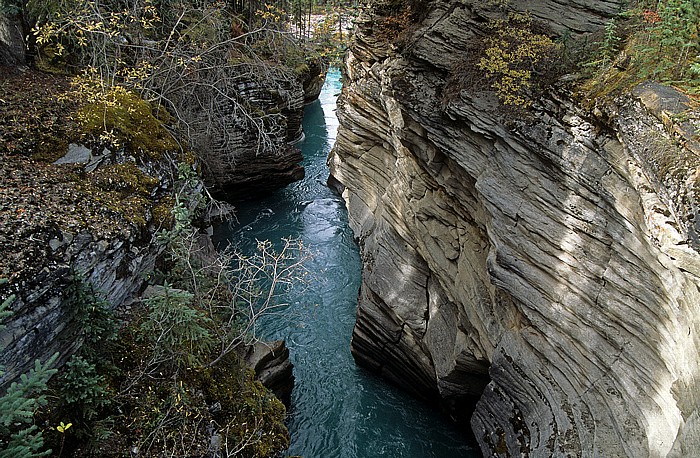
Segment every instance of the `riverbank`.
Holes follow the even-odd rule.
[[[29,434],[33,452],[52,450],[55,455],[89,457],[116,450],[150,457],[178,448],[197,457],[213,447],[272,457],[288,446],[284,407],[255,377],[232,349],[244,346],[238,322],[225,315],[232,291],[218,279],[229,275],[228,266],[211,253],[204,218],[208,202],[194,153],[175,141],[173,119],[122,87],[112,101],[88,102],[75,93],[71,78],[25,69],[5,72],[0,82],[1,118],[0,160],[2,164],[0,190],[0,302],[4,306],[0,340],[0,362],[3,367],[1,405],[15,421],[0,427],[0,446],[18,454],[27,447],[12,440],[18,433]],[[82,116],[99,111],[115,143],[103,141]],[[11,407],[18,395],[27,402],[28,415]],[[263,357],[259,369],[267,369],[268,358]],[[14,391],[7,389],[13,381],[21,381]],[[21,382],[24,373],[30,382]]]

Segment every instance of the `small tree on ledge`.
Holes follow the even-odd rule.
[[[532,100],[526,95],[532,86],[533,73],[536,74],[546,65],[548,60],[554,59],[554,54],[560,46],[555,43],[546,35],[533,32],[531,15],[524,13],[509,13],[508,18],[490,21],[489,26],[492,34],[485,39],[485,46],[484,55],[476,65],[491,79],[491,85],[504,105],[513,105],[523,107],[531,106]]]

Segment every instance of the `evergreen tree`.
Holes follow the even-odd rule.
[[[57,360],[58,352],[43,364],[37,360],[33,369],[26,374],[22,374],[19,382],[13,382],[0,399],[0,458],[29,458],[45,456],[51,453],[51,450],[42,451],[44,443],[42,433],[36,425],[32,424],[35,411],[47,402],[43,394],[49,379],[57,370],[48,368]],[[15,296],[11,295],[0,304],[0,320],[7,318],[12,312],[6,309],[14,302]],[[7,283],[5,279],[0,279],[0,284]],[[5,373],[0,366],[0,377]],[[0,325],[0,331],[5,326]]]

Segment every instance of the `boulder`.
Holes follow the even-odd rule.
[[[289,359],[289,351],[283,340],[269,342],[259,341],[247,347],[243,353],[243,359],[247,365],[254,369],[256,379],[272,392],[289,407],[291,399],[291,393],[294,385],[293,366]]]

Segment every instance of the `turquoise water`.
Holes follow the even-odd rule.
[[[283,237],[300,238],[315,255],[306,266],[313,274],[306,288],[293,292],[287,299],[290,304],[285,310],[264,320],[259,331],[267,339],[285,339],[289,348],[296,378],[288,424],[293,439],[287,455],[301,455],[306,458],[370,458],[377,457],[446,458],[479,456],[444,416],[356,366],[350,352],[350,338],[354,322],[361,271],[359,252],[347,223],[347,215],[342,199],[325,185],[328,174],[325,160],[335,140],[338,123],[334,111],[337,96],[341,88],[338,71],[331,71],[319,100],[306,107],[304,122],[305,140],[299,144],[305,158],[306,178],[265,198],[237,205],[237,222],[218,228],[214,238],[221,244],[232,243],[245,253],[255,250],[256,239],[278,243]]]

